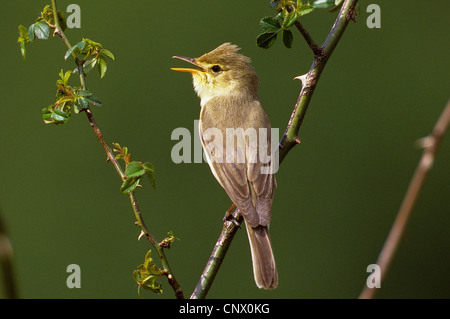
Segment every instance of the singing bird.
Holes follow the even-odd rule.
[[[268,227],[271,219],[271,210],[276,181],[273,171],[262,173],[262,169],[274,164],[260,159],[271,152],[271,127],[269,119],[259,100],[258,93],[258,77],[252,66],[248,57],[238,53],[239,47],[230,43],[225,43],[198,58],[178,56],[172,57],[191,63],[199,68],[173,68],[171,70],[192,73],[194,89],[201,101],[201,107],[199,123],[199,135],[212,173],[244,217],[251,249],[254,277],[256,284],[259,288],[270,289],[277,288],[278,276],[270,240]],[[222,134],[215,134],[214,148],[208,142],[212,140],[211,130]],[[265,130],[265,135],[258,134],[261,130]],[[235,143],[226,143],[231,140]],[[253,136],[250,132],[256,132]]]

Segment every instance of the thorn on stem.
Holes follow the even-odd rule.
[[[295,141],[296,144],[301,144],[301,141],[297,136],[294,141]]]
[[[142,237],[146,236],[145,235],[144,231],[141,231],[138,237],[138,242]]]
[[[431,147],[435,142],[435,139],[431,136],[428,136],[421,138],[416,141],[416,143],[417,147],[424,148],[424,149],[427,148]]]
[[[305,75],[298,76],[293,79],[296,80],[300,80],[302,82],[302,86],[305,86],[306,84],[306,78],[307,74],[303,74]]]

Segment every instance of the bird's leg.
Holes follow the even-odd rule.
[[[239,222],[238,222],[233,214],[233,212],[236,208],[236,205],[233,203],[230,207],[225,213],[225,215],[223,219],[223,221],[228,221],[226,220],[233,222],[236,226],[240,228],[240,226]]]

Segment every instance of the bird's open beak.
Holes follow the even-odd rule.
[[[201,70],[197,69],[187,68],[170,68],[175,71],[176,71],[192,73],[204,73],[205,71],[201,65],[196,62],[196,59],[192,58],[185,57],[181,56],[173,56],[173,58],[176,58],[190,63],[201,68]]]

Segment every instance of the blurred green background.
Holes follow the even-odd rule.
[[[238,232],[208,297],[215,298],[356,298],[365,285],[368,265],[374,263],[389,231],[421,153],[415,142],[430,132],[449,97],[449,0],[436,0],[425,5],[408,1],[360,1],[360,14],[355,25],[351,22],[322,75],[300,132],[302,144],[291,151],[277,174],[278,186],[274,199],[271,233],[280,278],[279,287],[274,291],[260,291],[254,284],[247,237],[244,231]],[[65,32],[73,45],[85,37],[101,43],[117,57],[102,80],[95,71],[88,74],[88,88],[103,101],[104,107],[93,109],[94,115],[108,142],[117,142],[131,150],[132,159],[152,162],[156,168],[156,192],[147,181],[137,195],[145,220],[155,237],[161,240],[170,229],[180,239],[167,254],[174,272],[187,296],[192,292],[220,232],[222,217],[231,203],[205,164],[173,164],[170,155],[175,142],[169,137],[176,127],[185,127],[193,131],[194,120],[199,117],[199,100],[193,91],[190,75],[172,72],[169,68],[183,65],[173,55],[198,56],[227,41],[239,44],[242,53],[250,57],[260,79],[260,97],[272,122],[283,133],[300,90],[300,82],[292,79],[307,72],[312,62],[312,53],[296,31],[292,50],[284,48],[280,40],[269,51],[256,47],[255,40],[260,31],[259,19],[275,13],[267,1],[57,1],[62,12],[71,2],[81,6],[81,28]],[[73,61],[64,61],[65,47],[58,37],[28,45],[27,61],[23,62],[19,50],[17,25],[31,25],[47,1],[26,1],[2,2],[0,84],[1,95],[0,118],[1,179],[0,206],[13,244],[19,293],[22,298],[137,298],[137,288],[130,275],[151,247],[145,240],[137,241],[138,232],[128,198],[119,191],[120,181],[92,131],[84,114],[74,116],[65,126],[45,125],[41,119],[41,109],[55,102],[56,80],[60,69],[74,69]],[[450,137],[446,136],[386,279],[378,293],[378,298],[450,298],[450,165]],[[301,19],[304,25],[318,43],[323,43],[337,14],[318,10]],[[381,6],[381,29],[368,29],[366,8],[372,2]],[[81,266],[81,289],[68,289],[66,267],[73,263]],[[173,291],[163,278],[164,295],[157,296],[145,291],[144,298],[173,298]]]

